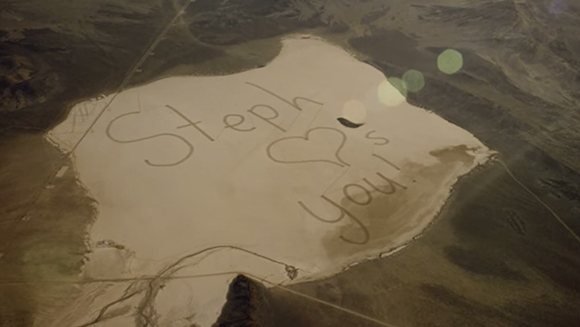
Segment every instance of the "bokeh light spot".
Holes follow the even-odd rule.
[[[399,78],[393,77],[389,77],[391,78],[387,78],[387,80],[395,89],[399,91],[403,98],[406,98],[407,96],[407,89],[405,84],[403,80]]]
[[[407,90],[413,92],[417,92],[421,90],[425,85],[425,82],[423,74],[419,71],[415,70],[409,70],[403,75],[402,79]]]
[[[568,5],[566,1],[564,0],[553,0],[549,3],[548,10],[551,14],[558,15],[562,14],[568,10]]]
[[[359,101],[355,100],[350,100],[343,105],[342,117],[355,124],[363,124],[366,120],[367,113],[366,112],[366,108],[364,104]]]
[[[459,71],[463,66],[463,59],[462,55],[458,51],[451,49],[447,49],[440,54],[437,61],[438,69],[442,72],[448,74],[453,74]]]
[[[380,102],[385,105],[390,106],[396,106],[400,104],[405,101],[407,93],[403,80],[398,78],[389,78],[380,84],[378,88],[378,97]]]

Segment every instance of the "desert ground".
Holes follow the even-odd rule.
[[[55,1],[5,2],[0,6],[3,21],[0,25],[2,71],[0,184],[0,326],[17,326],[572,326],[579,320],[580,222],[578,119],[580,43],[576,40],[580,10],[573,1],[426,1],[257,1],[150,1],[130,2],[94,0],[77,3]],[[328,224],[298,212],[337,213],[311,201],[323,195],[358,218]],[[378,165],[389,186],[403,185],[394,205],[376,191],[351,196],[348,189],[365,190],[366,181],[379,181]],[[317,132],[324,145],[307,148],[298,143],[280,152],[277,140],[314,140]],[[372,199],[381,205],[360,205]]]

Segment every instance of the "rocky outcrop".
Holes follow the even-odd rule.
[[[264,297],[265,287],[261,284],[243,275],[239,275],[231,282],[227,296],[227,300],[217,321],[211,327],[265,327],[260,312],[261,305],[264,301]]]

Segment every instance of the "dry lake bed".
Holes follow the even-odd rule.
[[[99,326],[123,326],[134,318],[129,305],[154,308],[162,325],[183,326],[193,323],[206,327],[215,322],[222,308],[230,281],[238,272],[273,283],[286,285],[331,276],[357,263],[393,253],[421,235],[437,216],[458,178],[490,159],[494,153],[468,132],[426,110],[410,105],[398,89],[377,69],[352,57],[349,53],[316,37],[298,36],[285,38],[280,54],[267,66],[232,75],[171,77],[77,104],[66,119],[46,136],[65,152],[72,151],[78,180],[96,202],[96,219],[89,231],[90,252],[82,273],[88,279],[125,281],[111,285],[81,285],[81,299],[75,307],[61,313],[52,326],[82,325],[108,313],[101,310],[107,303],[118,302],[107,310],[117,312],[114,319],[103,321]],[[149,285],[163,276],[163,292],[151,291]]]

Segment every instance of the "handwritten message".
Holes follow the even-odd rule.
[[[335,127],[317,126],[313,127],[309,126],[303,135],[285,136],[270,142],[265,149],[265,154],[273,163],[288,165],[302,165],[316,163],[322,163],[347,169],[352,165],[342,157],[342,151],[348,141],[348,135]],[[345,198],[353,204],[359,206],[369,206],[375,199],[372,194],[390,195],[400,190],[405,190],[407,187],[387,177],[382,172],[375,172],[377,182],[373,182],[366,177],[362,179],[362,185],[358,183],[347,183],[342,188],[342,192]],[[122,144],[131,144],[161,138],[168,138],[179,141],[185,145],[185,150],[178,160],[167,162],[153,161],[149,159],[144,159],[145,164],[154,167],[172,167],[182,164],[192,157],[195,151],[194,143],[179,134],[169,132],[159,133],[138,138],[120,138],[115,135],[114,130],[117,122],[139,115],[140,110],[119,115],[111,120],[107,126],[105,131],[108,138],[114,142]],[[324,133],[328,137],[336,138],[338,145],[334,151],[334,158],[289,159],[282,155],[284,151],[276,151],[287,142],[302,141],[307,142],[318,133]],[[360,227],[363,236],[358,240],[340,236],[344,242],[363,245],[369,242],[370,238],[368,229],[361,220],[348,210],[322,193],[320,199],[338,211],[337,217],[325,217],[321,214],[317,213],[303,201],[296,201],[300,208],[313,218],[325,223],[337,224],[347,218]],[[260,103],[247,108],[246,112],[260,121],[284,133],[288,133],[288,129],[277,121],[280,116],[278,109],[268,104]],[[245,83],[250,87],[255,88],[285,104],[298,113],[294,120],[306,109],[301,104],[308,103],[323,107],[323,103],[304,97],[295,97],[289,100],[262,86],[249,82]],[[219,135],[213,136],[204,129],[203,122],[191,119],[174,106],[166,104],[164,109],[175,114],[184,122],[175,129],[192,128],[209,143],[219,142]],[[247,119],[245,115],[234,113],[223,115],[223,130],[227,129],[242,133],[251,133],[259,128]],[[387,146],[390,142],[388,138],[379,135],[375,129],[365,133],[365,138],[374,146]],[[373,153],[372,158],[381,162],[393,169],[400,170],[399,167],[384,157]],[[354,194],[363,195],[362,199]]]

